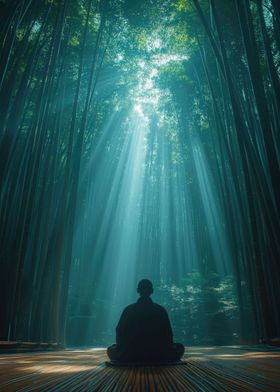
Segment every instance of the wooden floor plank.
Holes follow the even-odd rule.
[[[46,392],[52,391],[59,392],[79,392],[84,391],[113,392],[176,392],[180,391],[199,392],[258,392],[280,392],[280,351],[266,347],[209,347],[201,348],[195,347],[186,350],[186,355],[183,360],[186,364],[179,366],[108,367],[105,363],[107,358],[105,349],[81,350],[70,350],[51,352],[36,352],[0,355],[0,391],[15,392],[31,392],[35,391]]]

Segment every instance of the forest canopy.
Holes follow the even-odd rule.
[[[2,322],[0,332],[1,340],[55,341],[70,344],[108,344],[114,337],[115,324],[123,307],[134,300],[137,281],[144,276],[152,279],[155,287],[155,300],[164,304],[170,313],[176,336],[187,344],[225,344],[266,341],[280,335],[279,302],[280,218],[279,134],[280,124],[280,5],[276,0],[0,0],[0,180],[1,184],[0,213],[0,280]]]

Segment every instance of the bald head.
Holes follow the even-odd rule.
[[[153,285],[151,281],[147,279],[143,279],[138,283],[137,292],[138,292],[140,296],[146,296],[146,297],[150,296],[153,292]]]

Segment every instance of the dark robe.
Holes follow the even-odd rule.
[[[176,360],[183,355],[184,349],[181,344],[178,353],[178,345],[174,344],[172,330],[167,312],[163,307],[153,302],[150,297],[140,297],[136,303],[126,307],[122,314],[116,329],[116,345],[111,346],[108,350],[108,354],[111,359],[131,361],[147,361]]]

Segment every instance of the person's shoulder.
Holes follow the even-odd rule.
[[[161,305],[157,303],[153,302],[153,306],[159,311],[166,313],[167,313],[166,309]]]
[[[123,312],[127,312],[126,313],[134,309],[136,304],[137,303],[133,303],[131,304],[130,304],[125,307]]]

